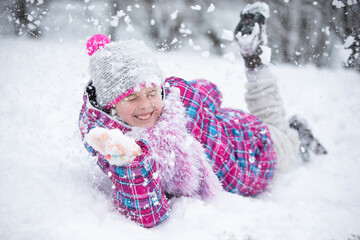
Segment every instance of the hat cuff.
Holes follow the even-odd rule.
[[[105,110],[109,110],[111,107],[115,105],[124,98],[134,92],[134,88],[132,88],[128,90],[110,102],[105,106]]]
[[[124,98],[134,92],[134,89],[135,87],[132,88],[126,91],[122,94],[107,104],[104,108],[106,110],[108,110],[115,105]],[[143,83],[139,86],[141,88],[147,84]],[[151,84],[154,86],[156,86],[156,84],[154,83]],[[160,86],[161,88],[161,85]]]

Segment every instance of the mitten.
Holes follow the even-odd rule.
[[[267,36],[265,32],[265,19],[269,17],[269,8],[267,4],[263,2],[258,2],[256,3],[247,5],[241,13],[240,16],[240,20],[234,31],[235,39],[238,44],[240,48],[240,51],[244,59],[246,68],[251,69],[257,68],[270,61],[271,53],[269,48],[261,45],[266,45],[267,41]]]
[[[85,137],[85,141],[93,148],[100,153],[105,156],[109,163],[113,165],[122,166],[126,164],[130,164],[134,159],[142,153],[141,149],[134,139],[125,135],[118,129],[93,128],[89,132]]]

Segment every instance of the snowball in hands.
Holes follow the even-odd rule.
[[[118,129],[111,129],[111,130],[103,128],[92,128],[89,132],[85,137],[85,141],[92,147],[106,157],[110,164],[120,166],[131,163],[135,158],[141,154],[141,149],[136,143],[134,139],[125,135]]]
[[[240,47],[241,54],[244,56],[250,56],[254,54],[257,48],[261,43],[260,34],[260,27],[258,23],[255,23],[254,27],[251,33],[252,34],[248,34],[242,35],[241,31],[240,31],[236,34],[236,38],[237,42]]]

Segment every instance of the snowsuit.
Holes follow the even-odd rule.
[[[246,196],[252,196],[262,192],[272,179],[277,162],[277,158],[268,127],[256,116],[237,110],[220,107],[222,96],[215,85],[205,80],[187,81],[173,76],[165,80],[164,89],[165,99],[174,88],[180,89],[180,100],[185,108],[186,116],[186,130],[203,146],[207,159],[223,188],[227,191]],[[142,139],[138,139],[137,143],[142,148],[143,154],[136,158],[131,165],[119,166],[110,165],[104,156],[97,152],[85,142],[85,146],[90,153],[98,158],[97,162],[103,172],[109,175],[115,186],[114,193],[114,202],[119,211],[144,227],[151,227],[165,220],[168,215],[167,193],[163,191],[162,184],[156,173],[158,167],[153,158],[152,146]],[[83,138],[93,127],[102,127],[110,129],[118,128],[125,133],[131,131],[131,128],[127,127],[112,117],[92,105],[86,91],[83,97],[84,103],[82,107],[79,119],[79,126]]]

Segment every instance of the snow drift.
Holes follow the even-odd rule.
[[[152,229],[144,229],[122,216],[113,209],[110,197],[111,184],[82,146],[77,125],[77,120],[81,104],[83,88],[88,81],[87,65],[88,61],[84,45],[79,43],[1,39],[0,50],[1,78],[0,96],[1,102],[0,113],[2,117],[0,141],[1,158],[0,239],[105,239],[109,238],[154,239],[347,239],[356,239],[360,234],[360,181],[360,139],[360,103],[358,96],[360,89],[360,79],[358,73],[341,69],[320,70],[310,66],[298,67],[280,65],[272,68],[278,79],[289,117],[296,112],[307,119],[315,134],[330,152],[327,156],[316,157],[308,164],[296,163],[288,173],[277,176],[267,191],[255,198],[247,198],[224,192],[211,201],[203,201],[185,197],[171,200],[172,211],[167,221]],[[231,62],[217,57],[204,57],[191,53],[183,52],[176,54],[159,54],[159,62],[167,75],[175,75],[186,79],[205,78],[218,84],[224,95],[224,106],[246,109],[243,97],[245,80],[243,65],[239,58]]]

